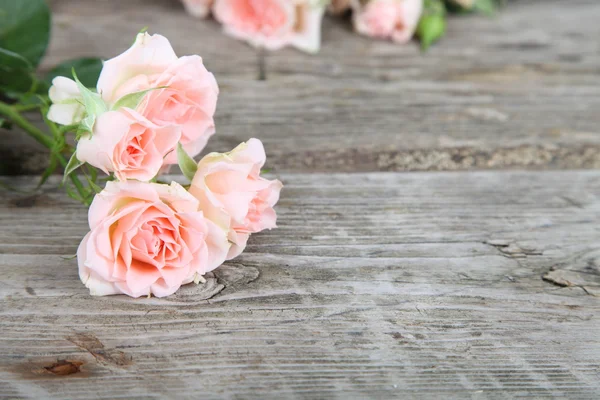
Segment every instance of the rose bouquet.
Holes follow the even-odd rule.
[[[49,120],[65,126],[76,126],[77,136],[76,150],[64,173],[68,175],[85,163],[104,172],[109,178],[105,188],[95,195],[89,210],[90,231],[80,245],[77,255],[81,279],[93,295],[126,294],[133,297],[151,294],[160,297],[172,294],[183,284],[202,281],[202,275],[243,252],[250,234],[275,227],[276,217],[273,207],[278,200],[282,184],[276,180],[270,181],[259,176],[266,159],[264,149],[259,139],[252,139],[228,153],[210,153],[197,164],[191,158],[200,153],[215,130],[213,118],[218,96],[218,87],[214,76],[206,70],[199,56],[177,57],[166,37],[144,33],[138,35],[132,47],[122,54],[104,63],[95,91],[88,89],[74,76],[74,81],[64,77],[54,78],[50,93]],[[191,182],[189,190],[175,182],[168,184],[159,182],[160,171],[177,162]]]
[[[351,15],[354,29],[360,34],[371,37],[391,40],[398,43],[406,43],[416,35],[420,39],[423,49],[427,49],[430,45],[445,34],[447,12],[468,12],[477,11],[492,14],[502,0],[182,0],[187,11],[192,15],[199,18],[206,18],[211,15],[222,24],[225,33],[236,38],[247,42],[254,46],[270,50],[276,50],[286,46],[292,46],[304,51],[315,53],[320,49],[321,21],[326,10],[333,15],[346,16]]]
[[[259,139],[251,139],[227,153],[210,153],[197,164],[193,158],[203,150],[208,140],[215,132],[214,116],[219,90],[215,78],[205,67],[200,56],[177,57],[166,37],[140,32],[130,49],[102,64],[96,78],[91,80],[89,70],[98,65],[95,60],[80,60],[60,66],[52,78],[49,89],[34,73],[34,67],[25,57],[30,46],[21,46],[22,54],[0,47],[0,65],[5,73],[0,84],[3,100],[0,104],[0,114],[5,117],[4,124],[17,125],[51,150],[51,165],[44,174],[41,185],[60,163],[64,166],[64,184],[70,196],[90,206],[88,213],[89,231],[80,244],[77,253],[80,277],[92,295],[169,296],[184,284],[204,281],[202,276],[243,251],[250,235],[276,226],[276,214],[273,207],[277,202],[282,185],[280,181],[264,179],[260,174],[267,156]],[[175,182],[163,182],[160,174],[176,163],[191,183],[185,186]],[[27,120],[22,112],[40,109],[50,133],[46,133]],[[43,2],[39,2],[40,20],[50,16]],[[91,88],[79,78],[78,69],[87,82],[95,81]],[[19,78],[28,79],[23,86],[14,85]],[[10,10],[18,16],[19,6]],[[66,77],[70,66],[73,79]]]

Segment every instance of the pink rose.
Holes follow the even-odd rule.
[[[163,297],[172,294],[182,285],[197,280],[199,276],[218,267],[224,260],[229,248],[225,232],[204,217],[202,212],[198,210],[198,201],[177,183],[166,185],[133,181],[121,182],[108,182],[105,189],[95,197],[88,214],[91,231],[85,236],[78,249],[79,276],[92,295],[124,294],[134,297],[149,295]]]
[[[144,181],[149,181],[157,175],[163,164],[164,157],[174,150],[181,136],[181,128],[176,125],[157,126],[135,111],[127,108],[123,108],[118,111],[109,111],[99,115],[95,123],[93,132],[81,137],[77,144],[76,156],[79,161],[87,163],[107,173],[113,172],[118,180],[134,179]]]
[[[412,38],[417,27],[423,8],[423,0],[370,0],[364,6],[362,2],[355,0],[353,4],[354,13],[353,16],[354,26],[357,32],[367,36],[392,39],[394,41],[400,43],[406,43]]]
[[[248,42],[255,47],[261,47],[271,50],[276,50],[289,45],[308,52],[318,52],[320,45],[321,22],[324,11],[324,5],[315,4],[310,0],[215,0],[213,11],[215,18],[223,24],[225,32],[234,37]]]
[[[189,14],[195,17],[201,18],[205,18],[209,15],[211,7],[214,1],[215,0],[183,0],[183,3],[186,9]]]
[[[199,162],[197,171],[190,188],[190,193],[199,199],[201,208],[206,216],[222,228],[229,231],[228,237],[232,245],[227,258],[232,259],[242,252],[251,233],[258,232],[276,227],[276,214],[273,207],[278,201],[282,183],[278,180],[268,180],[260,177],[260,172],[266,158],[263,144],[257,139],[250,139],[247,143],[243,143],[227,154],[213,153],[206,156]]]
[[[215,131],[213,116],[215,112],[219,90],[213,74],[208,72],[199,56],[177,57],[168,40],[161,35],[138,34],[135,44],[124,53],[105,62],[98,83],[97,88],[103,99],[111,106],[124,96],[136,92],[151,89],[137,108],[138,112],[157,125],[181,125],[181,142],[186,152],[192,156],[199,154]],[[177,163],[175,154],[167,158],[166,164]]]

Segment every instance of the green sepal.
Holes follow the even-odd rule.
[[[79,161],[76,156],[76,153],[73,153],[73,154],[69,160],[65,168],[63,178],[63,185],[67,180],[69,175],[84,164],[84,162]]]
[[[108,107],[99,94],[89,89],[82,84],[78,78],[74,69],[72,71],[74,79],[82,96],[84,106],[86,111],[87,117],[83,119],[80,126],[82,130],[89,132],[93,132],[93,127],[98,116],[108,111]]]

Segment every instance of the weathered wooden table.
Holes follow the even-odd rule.
[[[54,32],[46,67],[68,57],[91,55],[111,57],[128,46],[142,25],[169,37],[180,54],[200,53],[222,86],[215,136],[208,150],[226,150],[254,135],[265,141],[272,170],[286,185],[278,208],[280,229],[253,236],[245,254],[210,274],[205,285],[187,287],[166,299],[92,298],[78,279],[76,261],[64,258],[73,254],[86,229],[86,209],[68,199],[53,183],[32,194],[37,177],[2,178],[26,193],[0,192],[0,398],[140,398],[236,398],[240,399],[333,398],[600,398],[600,171],[585,170],[600,167],[600,3],[594,0],[514,2],[494,20],[480,17],[454,18],[447,39],[423,56],[413,44],[403,47],[352,36],[346,23],[326,20],[322,52],[314,57],[288,50],[261,56],[248,46],[221,35],[217,24],[190,19],[175,0],[53,0]],[[44,152],[25,138],[3,131],[0,140],[3,173],[30,173],[44,169]]]

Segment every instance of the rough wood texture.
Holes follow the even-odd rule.
[[[122,296],[91,298],[77,277],[76,260],[66,260],[86,231],[85,209],[69,201],[59,189],[33,194],[0,193],[0,218],[4,228],[0,232],[0,321],[0,398],[110,399],[197,398],[281,399],[322,398],[542,398],[597,399],[600,395],[599,299],[584,287],[597,285],[600,268],[600,172],[492,172],[333,174],[284,174],[279,176],[286,184],[279,207],[279,230],[253,236],[244,255],[215,271],[204,286],[187,286],[174,297],[133,300]],[[545,274],[560,269],[578,270],[580,282],[562,287],[542,279]],[[13,178],[8,182],[26,192],[35,186],[30,178]]]
[[[55,17],[53,37],[44,69],[68,58],[84,56],[112,57],[129,46],[133,36],[143,25],[168,36],[180,54],[200,53],[217,77],[222,90],[217,116],[217,134],[207,149],[225,151],[251,136],[260,137],[271,149],[272,167],[281,172],[323,171],[432,170],[526,168],[600,168],[600,52],[599,1],[591,0],[514,1],[495,18],[475,17],[452,17],[445,40],[422,55],[415,44],[402,46],[355,36],[345,22],[334,19],[325,20],[322,51],[314,57],[290,49],[267,54],[263,61],[251,47],[223,35],[215,21],[198,21],[186,15],[178,0],[52,0]],[[44,169],[46,153],[35,147],[16,147],[15,143],[31,142],[2,132],[0,139],[0,157],[5,161],[4,174],[39,171]]]

